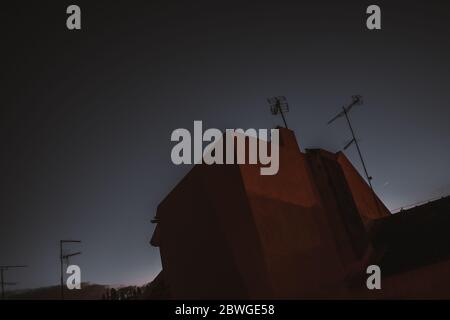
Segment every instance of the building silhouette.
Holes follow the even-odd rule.
[[[450,202],[448,198],[392,215],[342,152],[333,153],[320,149],[300,150],[293,131],[280,127],[280,168],[278,174],[271,176],[260,175],[260,165],[196,165],[177,185],[158,206],[155,220],[157,224],[151,240],[153,246],[159,247],[163,269],[156,279],[149,298],[200,299],[266,299],[343,298],[450,298]],[[367,266],[377,264],[381,269],[381,290],[369,290],[366,286]]]

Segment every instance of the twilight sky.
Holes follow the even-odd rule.
[[[158,250],[148,244],[153,231],[151,220],[158,204],[190,167],[172,165],[170,133],[177,128],[193,129],[193,120],[203,120],[204,127],[227,128],[270,128],[282,123],[270,114],[265,98],[284,94],[292,107],[286,121],[296,133],[301,148],[319,147],[332,151],[340,150],[350,136],[343,120],[326,127],[326,122],[355,94],[362,94],[366,103],[351,114],[376,192],[390,209],[450,193],[450,21],[450,6],[444,1],[365,1],[294,1],[176,1],[97,1],[35,1],[2,8],[1,27],[1,140],[0,264],[30,264],[30,269],[6,272],[7,281],[20,281],[19,288],[56,284],[59,280],[58,241],[64,238],[81,239],[84,243],[67,248],[84,251],[82,255],[71,260],[82,268],[82,280],[106,284],[140,284],[152,280],[161,268]],[[382,31],[370,31],[365,28],[366,6],[375,3],[381,6],[382,12]],[[82,9],[82,31],[66,30],[66,6],[75,3]],[[355,150],[351,147],[345,154],[360,169]]]

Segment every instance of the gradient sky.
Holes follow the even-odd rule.
[[[270,2],[198,1],[95,1],[35,1],[2,8],[1,29],[1,140],[0,264],[30,264],[28,270],[6,272],[7,280],[20,282],[19,288],[57,284],[59,280],[58,240],[64,238],[82,239],[83,243],[69,248],[84,252],[72,261],[82,268],[82,280],[106,284],[139,284],[150,281],[161,269],[159,251],[148,244],[154,227],[150,222],[158,204],[191,167],[172,165],[170,133],[177,128],[193,129],[193,120],[204,120],[204,127],[229,128],[270,128],[282,123],[270,114],[265,98],[284,94],[292,107],[286,121],[296,133],[301,148],[319,147],[332,151],[340,150],[350,136],[343,120],[326,127],[326,123],[355,93],[363,96],[366,104],[353,110],[351,115],[376,191],[390,209],[450,193],[450,43],[450,7],[443,1],[378,1],[382,9],[382,31],[367,31],[365,8],[373,2],[359,1]],[[68,31],[65,26],[67,5],[77,3],[82,8],[82,31]],[[359,169],[359,162],[354,148],[345,153]]]

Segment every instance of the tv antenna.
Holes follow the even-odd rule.
[[[352,144],[355,144],[359,157],[363,167],[366,178],[371,189],[372,187],[371,181],[372,177],[368,173],[358,142],[358,139],[357,139],[349,118],[349,113],[353,107],[358,105],[362,105],[363,103],[362,97],[359,95],[352,95],[352,102],[347,106],[342,107],[343,110],[330,120],[326,123],[329,125],[340,117],[345,116],[348,125],[352,136],[352,139],[344,146],[344,150],[348,149]]]
[[[70,257],[75,256],[81,254],[81,252],[75,252],[75,253],[64,255],[63,256],[63,260],[65,261],[66,265],[69,265],[70,261],[70,259],[69,261]]]
[[[363,158],[361,150],[358,143],[359,140],[357,139],[353,128],[350,121],[349,113],[354,106],[361,105],[363,104],[363,100],[362,96],[358,95],[352,95],[352,101],[349,105],[341,107],[343,110],[330,120],[326,123],[329,125],[330,124],[339,118],[345,116],[346,120],[352,136],[352,139],[345,145],[343,149],[345,150],[351,146],[354,143],[356,147],[366,178],[373,195],[376,206],[378,211],[380,211],[379,204],[376,197],[371,181],[372,181],[372,177],[368,173],[366,165]]]
[[[64,243],[81,243],[81,241],[79,240],[60,240],[60,283],[61,299],[64,300],[64,281],[63,270],[64,260],[68,266],[69,262],[69,258],[81,254],[81,251],[73,253],[67,254],[63,254],[63,247]]]
[[[284,114],[285,113],[289,112],[289,105],[288,105],[286,97],[282,96],[275,96],[277,97],[268,98],[267,100],[270,106],[270,108],[272,115],[282,114],[281,115],[286,129],[287,128],[288,129],[287,123]]]
[[[7,285],[15,285],[18,283],[16,282],[7,282],[5,281],[4,272],[10,269],[21,268],[25,268],[28,266],[24,265],[6,265],[4,266],[0,266],[0,272],[1,290],[1,298],[2,300],[5,299],[5,292],[4,287]]]

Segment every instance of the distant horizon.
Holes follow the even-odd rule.
[[[146,282],[141,284],[118,284],[112,285],[93,282],[87,281],[89,282],[82,282],[82,287],[81,291],[83,288],[83,284],[88,286],[93,285],[97,285],[116,289],[119,288],[129,287],[131,286],[142,287],[152,282],[154,280],[153,278],[150,282]],[[27,291],[39,289],[50,288],[60,288],[60,284],[52,284],[48,285],[35,287],[27,287],[18,289],[10,290],[6,288],[5,289],[5,294],[8,293]],[[69,291],[66,287],[65,290]]]

